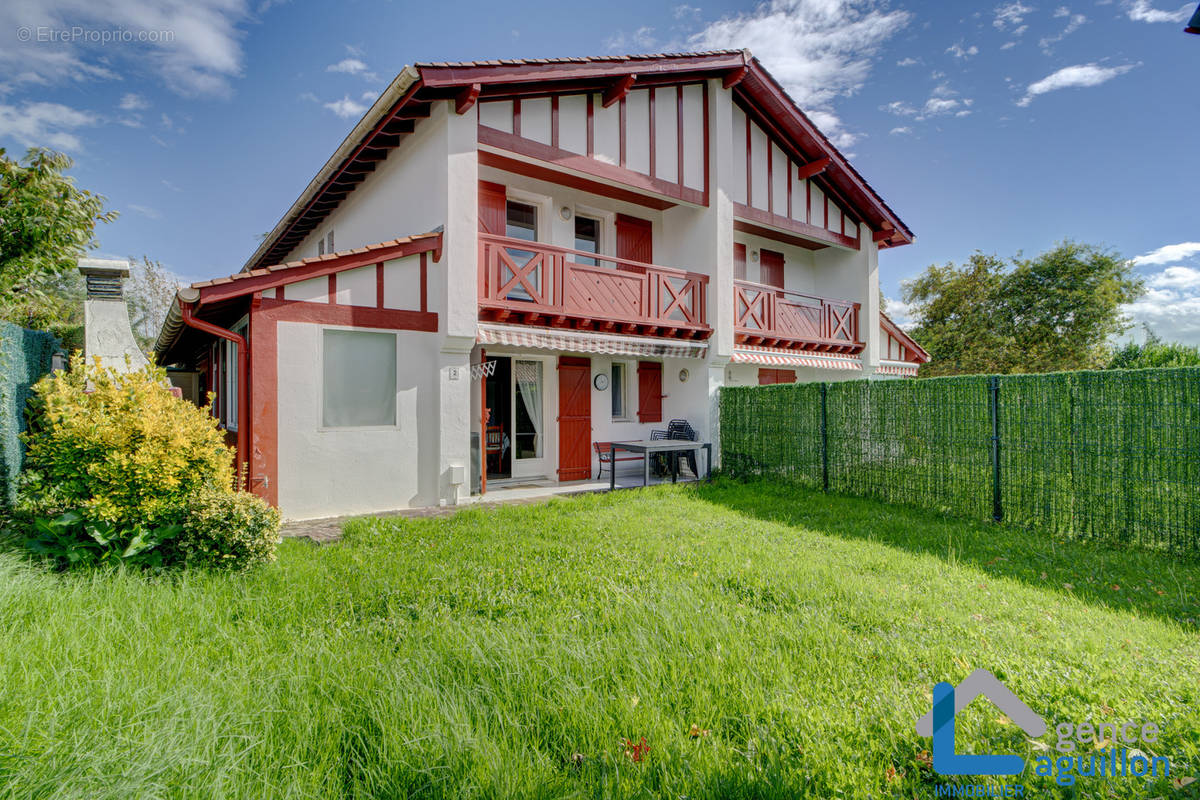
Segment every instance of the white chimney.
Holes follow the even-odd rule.
[[[130,262],[126,260],[79,259],[79,271],[86,279],[84,354],[89,363],[99,356],[103,365],[122,371],[144,367],[147,363],[147,359],[137,344],[132,332],[123,292],[123,283],[130,273]]]

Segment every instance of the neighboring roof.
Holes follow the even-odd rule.
[[[232,291],[221,291],[217,299],[221,301],[310,277],[315,270],[305,268],[323,265],[329,269],[319,270],[322,275],[419,252],[435,251],[434,261],[440,260],[436,253],[441,249],[441,229],[430,232],[416,234],[388,241],[237,273],[229,276],[193,283],[177,292],[155,344],[155,354],[161,358],[176,342],[184,326],[180,309],[180,303],[193,303],[205,299],[203,290],[229,286]],[[300,271],[295,277],[284,273]]]
[[[881,328],[893,336],[908,350],[915,356],[915,363],[928,363],[931,359],[931,355],[906,333],[885,313],[881,309],[880,314]]]
[[[720,50],[704,52],[545,59],[515,59],[457,62],[421,62],[403,69],[364,115],[250,257],[243,269],[251,270],[284,258],[397,146],[421,118],[429,117],[432,101],[458,97],[479,87],[478,99],[539,91],[572,92],[603,90],[619,78],[635,74],[633,88],[720,76],[737,77],[735,93],[773,121],[811,161],[828,155],[832,163],[822,176],[879,230],[893,231],[880,247],[912,242],[912,232],[797,106],[778,83],[747,50]]]

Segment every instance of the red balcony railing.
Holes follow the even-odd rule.
[[[860,341],[858,321],[860,304],[801,294],[766,285],[737,280],[734,284],[735,322],[735,337],[738,343],[844,353],[858,353],[865,345]]]
[[[712,332],[706,321],[707,275],[523,240],[480,233],[479,300],[481,319],[615,332],[683,338],[707,338]]]

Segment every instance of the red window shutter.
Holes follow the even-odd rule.
[[[658,362],[644,362],[639,362],[638,370],[639,390],[639,402],[638,417],[640,423],[662,422],[662,364]]]
[[[791,370],[770,368],[760,368],[758,372],[758,385],[770,385],[786,383],[794,383],[796,379],[796,375],[795,370]]]
[[[618,213],[616,220],[616,257],[646,263],[653,263],[652,226],[650,221]]]
[[[776,383],[794,383],[796,380],[796,375],[795,370],[790,370],[778,369],[776,372]]]
[[[760,264],[761,270],[760,283],[780,288],[784,288],[784,256],[780,253],[762,248],[760,252]]]
[[[734,243],[734,276],[735,280],[746,280],[746,245],[741,243]]]
[[[775,383],[774,376],[775,370],[770,368],[760,368],[758,371],[758,385],[770,385]]]
[[[484,233],[503,236],[506,231],[506,187],[500,184],[480,180],[478,192],[478,207],[479,229]]]

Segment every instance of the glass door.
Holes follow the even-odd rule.
[[[512,426],[514,433],[513,454],[514,476],[530,477],[546,475],[545,375],[546,371],[544,360],[514,359],[512,384],[513,398],[512,407],[513,411]]]

